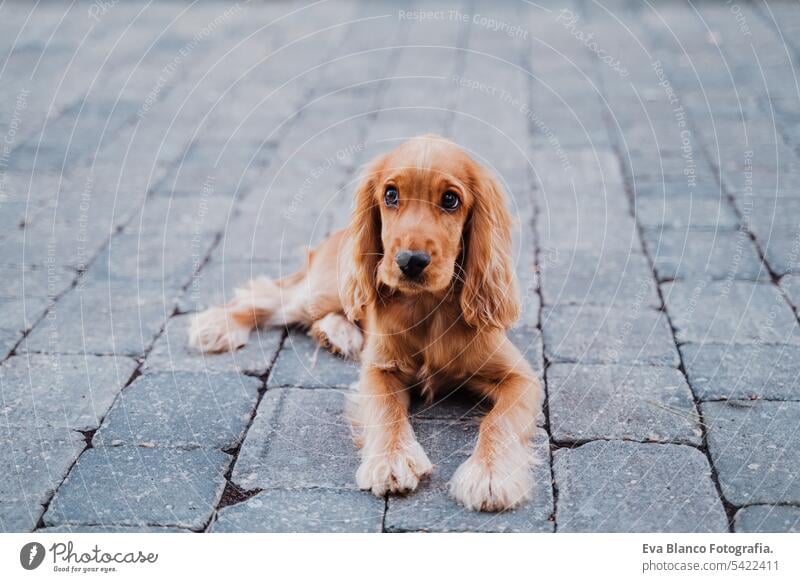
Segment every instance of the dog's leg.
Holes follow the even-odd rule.
[[[362,489],[371,491],[379,497],[387,493],[398,493],[412,491],[417,487],[420,478],[432,470],[432,465],[416,438],[407,414],[410,399],[402,379],[396,372],[367,365],[363,369],[358,392],[352,395],[348,404],[348,414],[356,435],[356,441],[361,447],[362,461],[356,475],[357,484]]]
[[[189,342],[191,346],[205,352],[220,352],[237,349],[245,345],[252,330],[261,324],[278,325],[287,325],[295,323],[303,323],[306,318],[306,287],[301,280],[293,285],[282,286],[277,282],[263,277],[251,281],[243,288],[236,289],[234,300],[223,306],[214,307],[196,315],[192,320],[189,333]]]
[[[493,407],[481,423],[476,448],[469,458],[459,467],[449,483],[450,494],[468,509],[479,511],[498,511],[518,506],[530,497],[533,487],[531,469],[535,460],[530,444],[542,398],[541,386],[534,374],[528,370],[511,370],[496,384],[483,386],[483,391],[493,400]]]
[[[347,358],[357,360],[363,345],[363,336],[359,327],[350,321],[342,313],[329,313],[312,324],[310,332],[320,345]]]

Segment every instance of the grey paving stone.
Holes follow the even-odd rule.
[[[769,284],[725,281],[719,282],[693,281],[667,283],[662,286],[664,299],[679,342],[767,343],[778,344],[785,343],[800,344],[800,329],[789,306],[776,286]]]
[[[206,192],[210,195],[231,197],[244,195],[250,188],[262,170],[260,164],[264,155],[262,140],[251,142],[201,142],[193,144],[179,165],[175,167],[156,192],[157,195],[178,196],[196,196],[200,192]]]
[[[2,410],[6,423],[12,427],[64,427],[77,430],[89,430],[97,428],[117,395],[133,374],[137,364],[132,358],[109,356],[48,355],[22,354],[12,357],[0,366],[0,384],[3,396]]]
[[[756,236],[764,250],[767,261],[773,271],[780,275],[792,272],[800,272],[800,230],[794,229],[774,229],[765,236]]]
[[[319,205],[307,206],[302,205],[292,214],[292,201],[276,199],[277,194],[272,190],[254,206],[252,201],[247,202],[248,206],[242,207],[242,214],[234,219],[226,228],[224,236],[217,249],[216,256],[226,263],[246,261],[285,263],[291,264],[302,256],[302,248],[316,246],[326,235],[328,210],[322,210]],[[297,181],[292,183],[292,188],[297,188],[307,177],[303,176]]]
[[[464,386],[455,389],[449,392],[436,394],[432,402],[428,402],[420,396],[413,395],[410,407],[410,412],[413,417],[420,419],[431,419],[460,420],[477,419],[488,412],[491,408],[491,401],[487,398],[470,391],[468,387]]]
[[[707,430],[709,449],[718,474],[723,493],[730,502],[736,505],[763,503],[800,503],[800,482],[796,469],[800,461],[800,432],[797,428],[797,420],[800,416],[800,402],[757,402],[734,400],[725,402],[708,402],[701,405]]]
[[[0,360],[1,360],[7,357],[21,338],[23,332],[14,330],[0,329]]]
[[[595,250],[623,252],[640,251],[636,223],[629,215],[609,214],[599,217],[594,209],[588,208],[582,210],[582,216],[577,217],[561,213],[536,217],[540,248],[546,251],[555,250],[563,251],[584,250]]]
[[[45,508],[41,505],[17,500],[8,501],[0,499],[0,532],[7,533],[16,533],[29,532],[34,530]]]
[[[23,349],[34,352],[96,354],[139,355],[144,353],[174,309],[175,296],[158,286],[135,285],[106,281],[102,282],[89,282],[72,290],[60,300],[25,340]]]
[[[549,532],[553,530],[552,514],[553,505],[547,434],[542,430],[538,431],[534,440],[534,447],[541,462],[534,469],[535,488],[533,499],[517,509],[498,513],[476,512],[468,511],[449,496],[446,484],[457,468],[471,454],[477,435],[477,426],[473,423],[419,420],[414,423],[415,432],[420,443],[435,466],[433,474],[422,481],[417,490],[405,496],[390,496],[384,525],[388,531],[470,531]]]
[[[170,319],[163,333],[155,343],[145,362],[144,371],[167,372],[173,371],[214,373],[223,372],[245,372],[262,376],[270,369],[283,338],[283,330],[274,328],[258,330],[252,334],[246,346],[234,352],[228,352],[211,354],[199,352],[188,345],[188,332],[192,315],[179,315]]]
[[[781,277],[780,286],[787,296],[790,303],[794,306],[796,312],[800,317],[800,274],[797,275],[792,274]]]
[[[351,384],[358,380],[360,367],[357,362],[348,361],[329,352],[316,344],[314,340],[302,331],[291,331],[285,340],[268,380],[268,387],[282,387],[289,386],[311,388],[349,388]]]
[[[258,379],[238,374],[213,374],[190,372],[144,374],[122,392],[94,437],[93,443],[97,446],[112,446],[125,445],[190,447],[195,446],[225,449],[235,446],[242,438],[256,404],[261,383]]]
[[[663,313],[645,308],[635,310],[600,307],[559,306],[545,309],[543,319],[545,354],[548,360],[557,362],[598,363],[624,363],[678,366],[679,358],[667,320]]]
[[[651,269],[644,255],[631,252],[608,252],[600,254],[594,251],[563,252],[557,262],[545,262],[542,269],[542,294],[546,305],[588,304],[615,305],[619,307],[635,304],[658,308],[661,305]]]
[[[11,265],[0,265],[0,298],[12,299],[52,298],[61,293],[74,281],[77,275],[74,271],[56,266],[46,266],[13,264]]]
[[[273,490],[262,492],[244,502],[222,509],[212,527],[212,532],[274,532],[278,533],[301,532],[335,532],[366,533],[381,531],[385,501],[368,492],[332,489],[310,489],[306,490]]]
[[[110,223],[104,226],[95,223],[91,229],[83,223],[78,224],[49,217],[47,220],[39,220],[24,230],[25,235],[4,240],[0,239],[0,251],[8,262],[16,264],[37,265],[53,264],[63,268],[84,269],[87,265],[89,260],[96,255],[118,226]]]
[[[191,232],[183,236],[169,233],[152,235],[150,233],[126,232],[114,236],[109,245],[92,265],[87,275],[92,281],[121,283],[134,286],[143,281],[153,282],[169,290],[175,295],[190,279],[204,258],[206,250],[213,242],[213,235],[207,233],[204,238],[200,233],[193,240]]]
[[[696,397],[701,400],[742,399],[800,400],[800,347],[788,345],[735,345],[722,343],[708,344],[682,344],[680,349],[691,387]]]
[[[82,434],[67,429],[55,430],[24,428],[4,428],[0,430],[0,474],[4,475],[0,483],[0,531],[9,532],[29,531],[33,529],[44,510],[43,506],[63,480],[73,463],[86,445]]]
[[[554,454],[554,473],[558,496],[556,523],[559,532],[728,532],[727,518],[711,478],[711,471],[705,456],[697,449],[684,445],[652,444],[612,441],[596,441],[571,449],[559,449]]]
[[[92,525],[63,525],[61,526],[46,527],[36,530],[37,533],[57,533],[62,534],[85,533],[90,534],[113,533],[192,533],[189,529],[174,527],[146,526],[114,526]]]
[[[205,449],[188,450],[130,447],[102,447],[86,450],[54,497],[44,517],[45,526],[71,525],[174,526],[192,529],[202,528],[210,518],[224,488],[224,475],[231,458],[222,452]]]
[[[734,527],[736,532],[757,533],[800,533],[800,507],[786,506],[751,506],[740,509],[736,514],[734,520]]]
[[[654,366],[554,364],[547,370],[551,434],[555,441],[583,441],[601,439],[622,439],[657,442],[675,442],[700,445],[702,441],[702,432],[690,389],[680,371],[673,368]]]
[[[302,258],[298,256],[296,261],[284,263],[274,262],[259,262],[244,260],[229,260],[213,259],[192,277],[191,283],[179,301],[179,311],[184,312],[200,311],[210,307],[227,303],[235,297],[235,289],[244,285],[250,280],[264,276],[274,279],[278,279],[289,275],[302,265]]]
[[[718,199],[724,196],[724,192],[715,179],[705,183],[699,183],[693,188],[689,187],[685,175],[679,182],[672,182],[666,179],[642,180],[639,175],[639,168],[637,168],[637,177],[635,187],[635,194],[636,198],[651,197],[658,199],[670,199],[674,197],[682,197],[707,198]],[[653,155],[645,151],[644,159],[640,160],[643,166],[653,164]]]
[[[533,328],[538,326],[541,305],[541,301],[538,289],[538,277],[531,266],[530,272],[526,272],[521,268],[517,269],[519,287],[521,304],[521,311],[517,326]]]
[[[646,229],[644,233],[645,242],[652,257],[659,280],[688,279],[702,278],[719,279],[769,280],[769,273],[761,262],[753,242],[744,231],[717,230],[712,231],[689,229]]]
[[[734,228],[738,225],[738,218],[729,202],[724,199],[715,199],[690,195],[680,195],[667,198],[649,197],[638,198],[636,202],[636,216],[638,223],[645,227],[667,226],[676,228],[688,226],[692,227],[717,229]]]
[[[536,372],[540,372],[544,369],[543,352],[542,335],[539,330],[526,325],[522,326],[519,325],[508,331],[508,336],[511,342],[519,349],[521,354]]]
[[[244,489],[252,489],[313,487],[356,488],[355,473],[358,466],[358,456],[350,435],[349,425],[344,416],[345,394],[338,390],[308,390],[286,388],[282,389],[268,389],[259,406],[256,417],[245,439],[233,472],[232,481]]]
[[[15,298],[0,298],[0,330],[4,330],[11,336],[19,337],[23,331],[28,330],[37,323],[50,305],[50,301],[46,298],[30,297],[17,297]]]
[[[787,229],[796,231],[800,226],[800,199],[796,197],[784,197],[770,196],[768,197],[752,197],[749,215],[749,227],[761,238],[768,239],[772,230]]]

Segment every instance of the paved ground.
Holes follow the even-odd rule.
[[[412,6],[386,2],[144,4],[114,1],[89,3],[3,3],[0,7],[0,262],[0,529],[8,531],[156,530],[203,531],[299,530],[750,531],[800,529],[800,171],[800,84],[790,63],[800,60],[800,13],[793,3],[552,2],[452,2]],[[462,143],[503,178],[519,221],[517,264],[525,292],[525,317],[513,334],[546,381],[548,397],[536,443],[544,461],[536,470],[537,498],[522,509],[501,514],[467,513],[445,496],[445,482],[470,449],[479,407],[466,396],[415,408],[414,425],[437,468],[434,476],[409,497],[378,499],[354,488],[355,455],[342,414],[343,394],[358,370],[316,349],[301,332],[263,331],[235,355],[204,357],[186,350],[188,314],[229,296],[235,284],[255,274],[283,274],[298,264],[298,249],[345,224],[359,165],[411,135],[437,131]]]

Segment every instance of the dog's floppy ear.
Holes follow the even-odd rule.
[[[474,327],[488,326],[506,329],[512,326],[519,317],[520,305],[516,280],[513,269],[511,233],[512,219],[506,207],[502,190],[496,180],[485,168],[473,163],[470,171],[472,196],[474,201],[465,231],[465,245],[462,265],[464,272],[464,282],[460,299],[461,308],[467,323]]]
[[[341,298],[348,319],[355,321],[364,318],[366,307],[377,299],[376,282],[376,271],[382,255],[381,226],[380,209],[376,201],[377,179],[386,158],[379,158],[367,167],[356,190],[354,207],[350,225],[350,245],[349,254],[351,263],[346,272]]]

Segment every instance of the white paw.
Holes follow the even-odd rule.
[[[504,466],[507,470],[500,470],[496,467],[490,467],[473,454],[458,468],[449,483],[450,495],[467,508],[474,511],[500,511],[516,507],[530,498],[533,488],[533,481],[530,469],[530,463],[501,463],[497,466]]]
[[[342,315],[338,313],[330,313],[325,316],[316,322],[318,337],[321,343],[326,343],[331,350],[351,359],[357,359],[363,347],[363,336],[360,329]]]
[[[382,496],[388,493],[403,493],[413,491],[418,485],[420,478],[432,471],[433,467],[418,441],[414,440],[404,448],[390,453],[369,456],[365,455],[356,475],[356,480],[360,489],[369,490],[377,496]]]
[[[190,346],[204,352],[212,353],[216,352],[233,351],[245,345],[249,338],[250,328],[236,323],[227,316],[225,309],[214,307],[194,316],[191,323],[189,333],[189,342]]]

